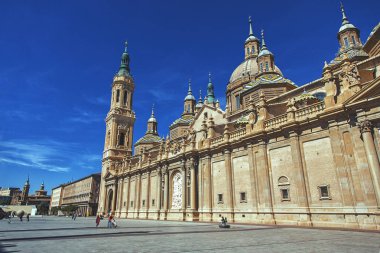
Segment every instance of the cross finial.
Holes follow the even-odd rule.
[[[128,46],[128,41],[126,39],[125,44],[125,52],[127,52]]]
[[[249,35],[253,35],[252,23],[251,16],[249,16]]]
[[[349,23],[349,22],[346,16],[343,4],[344,3],[340,2],[341,5],[340,6],[342,14],[342,18],[343,24],[345,24]]]
[[[209,72],[209,83],[213,82],[211,80],[211,72]]]

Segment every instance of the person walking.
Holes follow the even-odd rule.
[[[96,220],[96,227],[98,227],[100,222],[100,217],[101,216],[97,215]]]
[[[112,222],[114,218],[114,217],[111,212],[108,218],[108,223],[107,227],[110,228],[112,228]]]
[[[26,217],[28,222],[29,222],[29,220],[30,214],[28,213]]]

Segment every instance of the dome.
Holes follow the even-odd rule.
[[[348,23],[343,25],[342,25],[339,30],[339,34],[340,33],[348,29],[357,29],[355,26],[350,23]]]
[[[251,76],[251,78],[254,78],[258,73],[258,65],[256,59],[257,58],[248,58],[237,67],[233,72],[230,78],[230,80],[229,82],[231,83],[243,77],[247,76]],[[275,67],[275,72],[276,72],[281,75],[282,75],[282,73],[278,67],[276,65]]]
[[[260,57],[261,56],[268,55],[272,55],[273,57],[273,55],[268,49],[265,49],[261,50],[258,56]]]
[[[258,42],[259,41],[258,38],[254,37],[256,36],[251,35],[246,39],[245,43],[247,43],[253,41],[257,41]]]
[[[192,94],[188,94],[185,98],[184,100],[186,101],[187,100],[196,100],[194,96]]]
[[[154,117],[151,116],[148,120],[148,122],[157,122],[155,117],[153,116]]]

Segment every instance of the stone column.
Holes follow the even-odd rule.
[[[169,201],[168,199],[169,195],[168,197],[169,191],[169,172],[167,166],[165,169],[164,175],[165,179],[164,190],[164,210],[165,212],[168,211],[168,207]]]
[[[157,169],[157,185],[156,200],[157,210],[158,212],[161,208],[161,202],[162,186],[162,176],[161,169]]]
[[[274,216],[273,212],[272,193],[271,185],[270,180],[268,160],[267,151],[267,146],[265,140],[260,140],[258,153],[256,155],[257,172],[258,182],[259,204],[259,212],[262,218],[262,222],[265,224],[275,224]]]
[[[131,177],[132,176],[128,175],[127,180],[127,184],[128,184],[127,188],[126,201],[126,213],[127,211],[126,217],[127,215],[129,210],[130,202],[130,190],[131,188],[130,187]]]
[[[113,180],[115,180],[114,185],[114,189],[113,193],[114,193],[112,201],[112,208],[111,212],[115,212],[116,210],[116,206],[118,194],[117,195],[118,187],[118,179],[117,177]]]
[[[186,163],[184,159],[182,162],[181,175],[182,173],[182,207],[181,205],[182,212],[185,212],[186,208]]]
[[[209,213],[213,212],[212,211],[212,194],[211,175],[211,155],[207,154],[206,157],[206,165],[204,177],[204,206],[206,210],[205,211]]]
[[[300,184],[297,188],[298,197],[299,201],[299,207],[304,209],[305,214],[303,214],[301,218],[298,222],[299,225],[306,226],[312,226],[310,217],[310,213],[309,198],[310,194],[308,191],[309,187],[308,185],[308,181],[306,178],[307,174],[303,165],[302,157],[299,140],[299,135],[295,132],[290,132],[291,150],[294,169],[298,171],[295,173],[297,182]]]
[[[150,206],[150,186],[151,182],[150,181],[151,171],[148,171],[147,174],[147,183],[146,198],[146,208],[147,212],[149,212]]]
[[[138,176],[137,190],[136,195],[137,193],[136,204],[137,212],[139,213],[141,209],[141,189],[142,173],[140,172],[139,171]]]
[[[372,134],[372,129],[373,127],[371,122],[367,120],[365,120],[359,124],[360,130],[362,137],[369,167],[372,178],[373,184],[374,189],[377,201],[377,205],[379,209],[380,207],[380,168],[379,161],[376,150]]]
[[[255,209],[256,212],[258,212],[258,198],[259,200],[257,185],[258,178],[257,177],[257,172],[256,163],[254,158],[253,149],[252,143],[247,143],[248,161],[249,166],[250,170],[251,186],[251,192],[252,194],[251,198],[253,205],[252,205]]]
[[[191,178],[191,195],[190,193],[191,208],[192,210],[196,210],[197,209],[196,202],[196,177],[194,161],[192,158],[190,166]]]
[[[119,218],[120,218],[123,207],[123,201],[124,195],[123,197],[124,183],[124,177],[119,179],[119,190],[118,197],[119,195],[118,202],[118,206],[117,210],[118,208]]]
[[[224,152],[225,163],[226,173],[226,186],[227,192],[226,197],[227,209],[230,213],[230,215],[229,220],[233,222],[234,220],[234,213],[233,215],[234,207],[234,200],[232,178],[231,158],[231,152],[229,149],[225,149]]]

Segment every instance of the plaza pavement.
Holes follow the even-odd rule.
[[[217,224],[207,223],[117,219],[118,227],[114,229],[107,229],[107,220],[102,220],[99,228],[95,228],[95,218],[88,218],[78,217],[75,221],[66,217],[42,217],[37,218],[31,217],[30,222],[21,222],[14,218],[10,224],[5,220],[0,221],[0,252],[65,252],[150,252],[260,252],[365,252],[380,252],[380,232],[363,232],[315,229],[280,227],[272,226],[238,225],[232,224],[232,229],[219,229]]]

